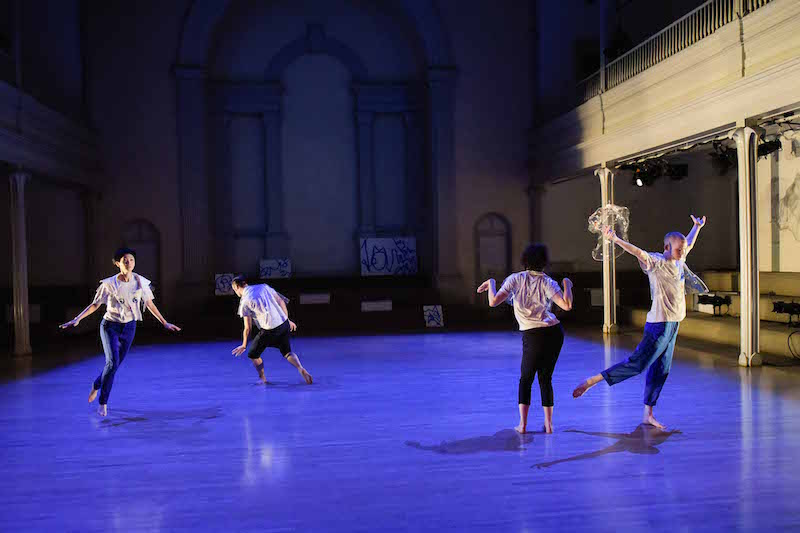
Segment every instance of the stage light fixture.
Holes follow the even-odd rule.
[[[633,173],[631,180],[632,184],[638,187],[650,186],[659,178],[664,177],[668,177],[672,180],[678,180],[682,179],[688,175],[688,165],[684,164],[671,164],[662,158],[658,158],[635,163],[631,163],[620,166],[619,168],[625,170],[631,170]]]
[[[797,316],[800,320],[800,303],[792,302],[777,301],[773,303],[773,312],[780,314],[785,314],[789,315],[789,320],[788,324],[793,326],[792,316]]]
[[[721,306],[726,305],[729,309],[732,302],[731,296],[720,296],[708,294],[698,295],[698,304],[712,305],[714,309],[713,310],[713,314],[717,316],[721,316]],[[719,315],[716,310],[719,309]]]
[[[772,140],[763,142],[759,145],[757,149],[757,153],[759,158],[764,157],[776,151],[781,151],[782,147],[780,140],[776,138]]]

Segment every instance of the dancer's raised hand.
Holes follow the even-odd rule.
[[[705,224],[706,222],[706,216],[704,216],[700,218],[695,217],[694,215],[690,215],[694,225],[698,227],[698,228],[702,228]]]

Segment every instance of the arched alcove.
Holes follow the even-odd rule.
[[[511,271],[511,226],[506,218],[496,213],[487,213],[476,221],[474,229],[476,281],[481,282],[489,278],[494,278],[500,283]]]

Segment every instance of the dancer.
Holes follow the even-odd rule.
[[[558,283],[542,272],[548,262],[548,252],[546,246],[541,244],[531,244],[522,252],[521,261],[525,271],[512,274],[505,280],[499,291],[496,291],[494,278],[484,281],[477,289],[477,293],[488,292],[488,306],[496,307],[511,297],[515,315],[523,335],[522,340],[523,349],[518,394],[520,420],[516,430],[520,433],[526,432],[533,380],[537,371],[544,416],[544,432],[553,433],[553,409],[554,403],[552,381],[552,375],[565,337],[560,322],[550,310],[552,301],[567,312],[571,309],[573,300],[571,279],[563,278],[563,291]]]
[[[289,333],[297,329],[296,324],[288,319],[288,310],[283,297],[268,285],[264,284],[250,286],[244,277],[238,276],[232,280],[232,287],[236,295],[240,297],[238,313],[244,323],[242,344],[231,351],[236,358],[246,351],[248,356],[252,361],[262,383],[267,384],[261,355],[267,347],[278,348],[285,359],[297,369],[307,384],[312,384],[313,380],[311,375],[302,365],[297,355],[292,352]],[[251,337],[254,321],[259,331]]]
[[[648,275],[651,293],[652,305],[646,319],[643,339],[629,358],[587,379],[573,391],[573,397],[578,398],[603,379],[611,386],[639,374],[649,367],[646,377],[643,423],[662,428],[666,427],[655,419],[653,412],[663,386],[669,374],[679,326],[686,315],[685,294],[685,258],[692,249],[700,230],[706,224],[706,217],[698,218],[691,214],[693,226],[688,236],[673,231],[664,236],[664,253],[648,253],[617,237],[611,227],[604,227],[604,236],[638,259],[641,268]]]
[[[167,330],[175,332],[180,331],[179,327],[166,321],[153,301],[154,297],[150,286],[151,282],[143,276],[134,273],[136,252],[129,248],[120,248],[114,253],[113,262],[120,270],[118,274],[102,280],[92,303],[88,306],[72,320],[60,325],[61,329],[76,327],[82,319],[92,314],[102,305],[106,304],[106,312],[100,324],[100,334],[106,361],[104,369],[94,382],[87,402],[92,403],[100,392],[98,413],[102,416],[107,416],[107,403],[116,373],[131,347],[136,331],[136,322],[143,320],[143,308],[147,308]]]

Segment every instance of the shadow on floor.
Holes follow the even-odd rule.
[[[565,430],[569,433],[576,433],[614,439],[618,439],[615,443],[599,450],[549,462],[535,464],[530,468],[546,468],[561,463],[591,459],[614,453],[626,452],[645,455],[651,455],[660,453],[657,447],[662,444],[672,435],[681,434],[681,430],[666,431],[647,424],[641,424],[628,434],[607,433],[599,432],[588,432],[577,430]]]
[[[481,436],[460,440],[444,441],[437,445],[423,445],[415,441],[405,441],[406,445],[417,449],[435,452],[441,454],[470,454],[484,452],[514,452],[526,450],[525,445],[533,442],[533,435],[529,433],[523,435],[512,429],[504,429],[491,436]]]

